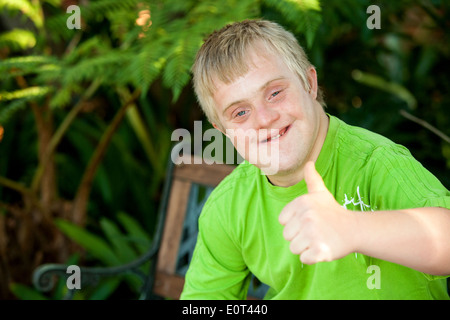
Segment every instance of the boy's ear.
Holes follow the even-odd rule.
[[[313,96],[314,99],[318,98],[317,97],[318,86],[317,81],[317,75],[316,71],[314,67],[311,67],[308,71],[308,79],[310,87],[309,93]]]

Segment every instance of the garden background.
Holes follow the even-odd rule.
[[[324,89],[328,112],[353,125],[360,126],[381,134],[407,147],[420,162],[450,189],[450,62],[450,2],[442,0],[397,1],[341,0],[228,0],[224,1],[198,0],[0,0],[0,299],[60,298],[63,287],[45,296],[32,288],[31,273],[38,265],[48,262],[67,262],[98,266],[113,265],[128,261],[143,252],[151,242],[172,142],[171,133],[179,127],[193,131],[194,121],[203,120],[203,130],[211,129],[198,105],[192,89],[190,67],[205,36],[230,22],[246,19],[265,18],[278,22],[296,35],[318,72],[319,85]],[[135,289],[132,283],[112,281],[76,298],[132,298]],[[373,14],[366,11],[371,4],[380,8],[380,29],[370,29],[366,22]],[[75,11],[66,11],[71,4],[80,7],[80,26],[76,28]]]

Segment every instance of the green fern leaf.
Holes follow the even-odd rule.
[[[173,97],[173,102],[177,101],[182,90],[190,80],[190,69],[195,57],[195,53],[201,43],[201,39],[192,36],[188,38],[182,37],[173,45],[170,57],[164,70],[163,77],[163,84],[167,87],[172,89]]]
[[[279,12],[293,28],[295,33],[303,34],[307,42],[307,46],[310,48],[312,46],[316,32],[322,20],[320,12],[320,2],[317,0],[287,0],[283,1],[273,0],[262,0],[266,5],[273,8]]]
[[[105,264],[111,266],[120,264],[120,261],[117,257],[114,252],[108,244],[101,238],[97,236],[74,224],[62,219],[55,219],[55,223],[59,229],[63,232],[69,237],[82,246],[90,253]]]
[[[166,63],[167,59],[167,50],[163,43],[154,43],[151,45],[148,44],[140,48],[129,64],[126,65],[121,74],[120,78],[124,79],[128,78],[130,82],[141,89],[144,95],[150,85],[159,75]]]
[[[16,0],[0,0],[0,11],[7,10],[11,12],[19,11],[30,19],[34,23],[37,28],[41,28],[43,25],[43,17],[41,14],[40,1]]]
[[[36,45],[36,38],[32,32],[28,30],[18,29],[14,29],[0,34],[0,48],[4,47],[8,47],[11,51],[19,51],[32,48]]]
[[[11,118],[15,115],[14,114],[26,108],[27,104],[27,102],[31,100],[31,98],[27,99],[19,99],[12,102],[0,108],[0,124],[4,124],[8,122],[10,118]]]

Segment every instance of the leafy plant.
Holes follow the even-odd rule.
[[[63,219],[56,219],[55,223],[61,231],[77,244],[84,248],[87,256],[85,264],[93,263],[107,267],[111,267],[123,265],[131,262],[143,255],[150,248],[151,240],[147,232],[143,229],[138,221],[123,211],[118,214],[118,224],[106,218],[101,218],[100,223],[101,229],[101,233],[95,233],[82,228],[75,224]],[[98,283],[94,282],[91,287],[85,287],[84,281],[80,290],[76,290],[73,299],[91,299],[95,300],[102,299],[106,299],[112,295],[120,284],[124,281],[128,287],[135,295],[139,294],[142,284],[135,276],[129,274],[113,277],[109,277],[106,275],[100,279]],[[11,284],[11,290],[19,298],[28,300],[43,299],[62,299],[67,293],[66,278],[59,278],[57,284],[50,294],[44,294],[31,287],[18,283]],[[150,261],[143,264],[140,268],[143,273],[148,273]],[[67,265],[78,265],[78,259],[74,257],[67,262]]]

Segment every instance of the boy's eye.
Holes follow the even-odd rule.
[[[243,111],[238,112],[236,115],[236,117],[240,117],[245,115],[246,111],[243,110]]]
[[[276,98],[278,100],[279,99],[283,96],[281,95],[280,94],[284,91],[282,90],[278,90],[273,92],[272,92],[269,97],[269,100],[271,100]],[[277,101],[275,100],[273,100],[275,101]]]

